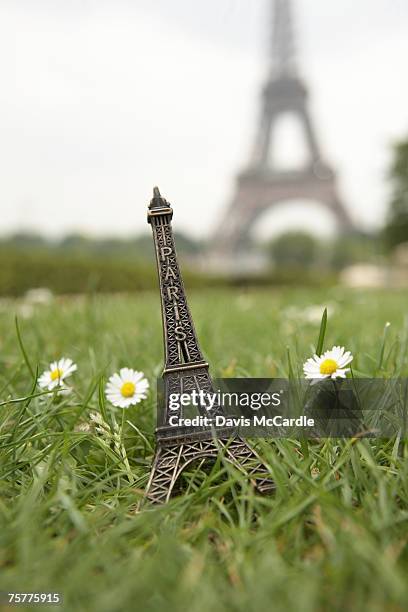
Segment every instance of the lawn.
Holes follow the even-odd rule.
[[[239,475],[219,461],[205,480],[193,471],[185,476],[186,495],[173,499],[166,507],[151,507],[137,514],[134,508],[146,484],[153,452],[155,417],[154,382],[161,372],[163,352],[158,294],[141,293],[133,296],[97,296],[63,299],[37,306],[21,301],[0,302],[0,569],[0,591],[62,592],[64,610],[93,612],[184,610],[191,612],[231,610],[315,612],[321,610],[401,611],[408,609],[408,444],[398,440],[325,440],[308,442],[308,455],[297,440],[257,441],[258,448],[270,468],[278,487],[272,497],[258,497]],[[339,343],[354,353],[353,367],[358,376],[408,376],[408,293],[387,291],[355,292],[333,289],[327,291],[285,290],[242,292],[192,292],[191,307],[200,341],[214,376],[285,377],[291,369],[300,375],[302,364],[316,345],[323,306],[329,309],[325,348]],[[103,380],[123,365],[145,371],[153,389],[147,401],[126,411],[114,410],[101,400]],[[41,373],[52,360],[61,356],[73,358],[79,369],[69,380],[74,391],[58,400],[40,394],[34,386],[36,368]],[[90,412],[100,412],[101,405],[109,426],[103,436],[90,426]],[[13,318],[18,315],[19,336]]]

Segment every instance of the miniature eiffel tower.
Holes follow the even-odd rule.
[[[156,430],[156,451],[144,499],[156,504],[168,502],[175,484],[183,469],[197,459],[215,459],[222,450],[226,460],[235,465],[241,472],[245,472],[257,490],[262,493],[267,493],[275,488],[269,472],[257,454],[240,438],[231,430],[219,431],[216,439],[213,430],[204,427],[193,431],[185,427],[172,427],[169,423],[170,413],[169,398],[172,393],[188,393],[195,389],[198,393],[202,390],[206,393],[214,391],[208,364],[204,359],[199,346],[187,301],[177,259],[171,224],[173,210],[156,187],[148,211],[148,221],[152,226],[160,286],[165,355],[165,365],[163,373],[164,395],[163,414]],[[216,411],[222,412],[219,406]]]

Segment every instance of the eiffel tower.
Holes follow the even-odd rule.
[[[308,92],[305,84],[299,76],[296,63],[293,20],[290,0],[274,0],[272,16],[272,43],[270,49],[270,63],[268,77],[262,93],[262,104],[260,120],[250,165],[238,175],[235,194],[223,220],[219,225],[214,240],[214,251],[221,253],[233,253],[242,249],[257,218],[267,210],[279,204],[293,200],[306,199],[321,203],[335,215],[340,231],[348,231],[352,229],[352,221],[338,193],[335,173],[322,156],[308,109]],[[288,112],[300,121],[305,139],[308,157],[305,165],[294,170],[278,171],[273,154],[275,148],[274,135],[279,119]]]
[[[163,373],[163,410],[156,431],[156,451],[144,500],[158,504],[167,502],[183,469],[197,459],[214,459],[222,452],[226,460],[235,465],[240,471],[245,473],[259,492],[266,493],[274,489],[274,484],[266,467],[254,450],[250,447],[230,429],[219,432],[216,440],[213,432],[208,428],[194,429],[170,426],[169,418],[175,413],[170,410],[170,395],[192,392],[192,390],[210,392],[214,390],[207,363],[204,359],[199,346],[190,312],[178,263],[172,231],[171,221],[173,213],[172,209],[156,187],[148,211],[148,221],[151,225],[153,234],[160,287],[165,355],[165,365]],[[217,407],[215,413],[222,414],[221,408]],[[204,413],[205,407],[201,406],[198,411]],[[183,416],[180,409],[178,416]]]

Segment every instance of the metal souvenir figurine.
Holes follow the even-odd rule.
[[[148,221],[152,227],[158,271],[161,298],[165,359],[165,365],[163,373],[163,412],[161,420],[156,430],[156,451],[144,499],[157,504],[164,503],[169,500],[175,484],[183,469],[194,461],[200,459],[214,459],[222,452],[226,460],[234,464],[241,472],[245,472],[257,490],[262,493],[267,493],[276,488],[269,472],[256,453],[244,440],[233,434],[232,430],[225,430],[225,434],[218,432],[217,439],[209,427],[191,429],[186,427],[174,427],[170,425],[170,395],[195,391],[213,392],[213,385],[209,372],[209,367],[201,352],[188,306],[177,258],[171,224],[173,210],[156,187],[148,211]]]

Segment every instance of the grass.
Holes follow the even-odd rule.
[[[153,385],[162,368],[162,342],[157,293],[123,297],[91,297],[60,299],[52,304],[33,307],[21,301],[0,303],[0,591],[61,591],[64,610],[109,612],[137,610],[155,612],[161,610],[199,612],[277,610],[304,612],[327,610],[403,611],[408,607],[408,445],[400,440],[325,440],[308,442],[307,453],[297,440],[258,441],[258,446],[278,485],[273,498],[257,497],[241,476],[219,461],[206,479],[193,470],[184,476],[185,496],[175,498],[165,507],[152,507],[136,515],[133,511],[147,480],[153,452],[154,392],[144,404],[116,413],[103,401],[103,379],[124,364],[144,370]],[[204,292],[192,294],[191,305],[201,343],[215,376],[285,376],[300,373],[302,363],[316,347],[322,311],[327,304],[329,313],[324,346],[343,344],[355,354],[354,368],[360,375],[387,377],[408,374],[406,292],[346,292],[335,289],[328,292],[291,290],[246,293]],[[40,395],[34,385],[36,372],[61,355],[76,360],[79,371],[72,377],[73,393],[60,399]],[[88,429],[90,411],[102,411],[109,426],[104,436]],[[14,323],[15,313],[19,316],[18,335]]]

